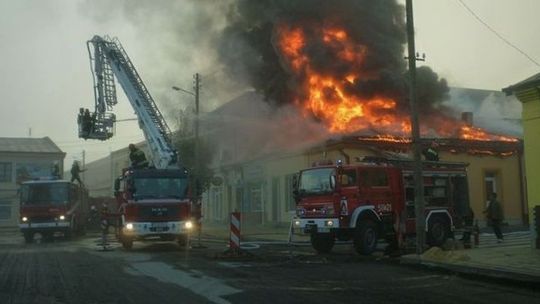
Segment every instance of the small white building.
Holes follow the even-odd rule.
[[[63,172],[63,163],[66,153],[62,151],[49,137],[39,138],[12,138],[0,137],[0,227],[15,227],[18,223],[19,206],[18,193],[18,189],[21,182],[27,180],[44,176],[51,176],[55,165],[57,165],[60,173]]]

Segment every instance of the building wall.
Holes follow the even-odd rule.
[[[86,170],[83,174],[84,182],[89,191],[89,195],[92,197],[112,197],[114,190],[114,180],[121,175],[124,168],[128,168],[130,164],[129,159],[129,152],[127,148],[111,152],[109,156],[103,158],[86,164]],[[145,152],[148,158],[149,155],[145,144],[138,144],[137,146]]]
[[[90,195],[94,197],[101,197],[112,196],[112,183],[113,185],[112,172],[113,164],[111,155],[93,162],[86,164],[85,168],[86,170],[82,175],[82,179],[88,190]]]
[[[524,221],[524,215],[527,211],[523,189],[523,181],[520,175],[521,159],[519,155],[515,155],[503,158],[494,156],[482,156],[463,154],[454,154],[442,152],[440,156],[441,160],[448,161],[464,162],[469,163],[468,169],[469,195],[470,203],[476,218],[482,226],[486,224],[485,214],[483,212],[486,206],[488,195],[491,191],[487,188],[494,184],[495,189],[502,206],[506,222],[510,225],[521,225]]]
[[[59,166],[60,172],[63,172],[62,164],[65,156],[64,153],[14,153],[0,152],[0,227],[14,227],[18,225],[19,209],[19,205],[18,190],[20,182],[26,179],[44,176],[51,176],[53,166],[56,162]]]
[[[540,205],[540,156],[540,142],[539,138],[540,130],[540,98],[529,101],[523,103],[523,111],[522,115],[524,128],[524,153],[527,181],[527,196],[529,204],[529,222],[532,226],[534,223],[534,207]],[[534,233],[534,229],[530,230]]]

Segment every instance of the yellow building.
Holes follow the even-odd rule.
[[[533,210],[535,206],[540,206],[540,178],[540,142],[539,138],[540,130],[540,73],[533,76],[507,88],[503,89],[504,92],[515,95],[523,104],[522,118],[524,133],[524,149],[525,165],[527,180],[527,196],[529,204],[529,219],[533,240],[537,238],[537,233],[534,228]]]

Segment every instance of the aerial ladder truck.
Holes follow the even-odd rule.
[[[108,140],[114,135],[116,117],[112,111],[117,102],[115,78],[120,84],[137,116],[140,127],[143,131],[150,154],[150,164],[148,168],[125,168],[121,176],[115,180],[115,194],[118,205],[118,212],[119,239],[125,249],[131,249],[134,240],[157,240],[176,241],[181,245],[187,245],[192,227],[191,211],[192,204],[188,173],[181,165],[171,139],[171,132],[163,116],[121,44],[116,38],[94,36],[87,44],[94,84],[95,110],[80,109],[78,116],[79,137],[85,139]]]

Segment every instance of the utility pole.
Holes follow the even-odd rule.
[[[200,199],[198,194],[199,190],[199,180],[200,168],[199,145],[199,107],[200,85],[200,76],[197,72],[194,76],[194,81],[195,81],[194,85],[195,99],[195,170],[196,172],[194,189],[197,196],[197,201]]]
[[[86,153],[84,149],[82,151],[82,169],[85,170],[85,163]],[[82,180],[84,184],[85,181],[85,174],[83,170],[82,175]]]
[[[201,83],[200,74],[196,73],[194,76],[195,80],[194,88],[195,96],[195,143],[195,169],[196,167],[195,183],[194,187],[196,196],[196,202],[198,210],[199,216],[197,226],[198,242],[197,247],[203,248],[205,247],[201,244],[202,224],[202,196],[199,196],[199,192],[200,168],[200,160],[199,125],[199,115],[200,109],[199,105],[200,97],[200,91]]]
[[[416,253],[419,255],[423,253],[425,242],[425,214],[424,191],[422,173],[421,146],[420,135],[417,100],[416,83],[416,58],[414,34],[413,9],[412,0],[406,0],[406,17],[407,27],[408,49],[409,79],[409,96],[411,116],[412,144],[414,159],[414,180],[416,231]]]

